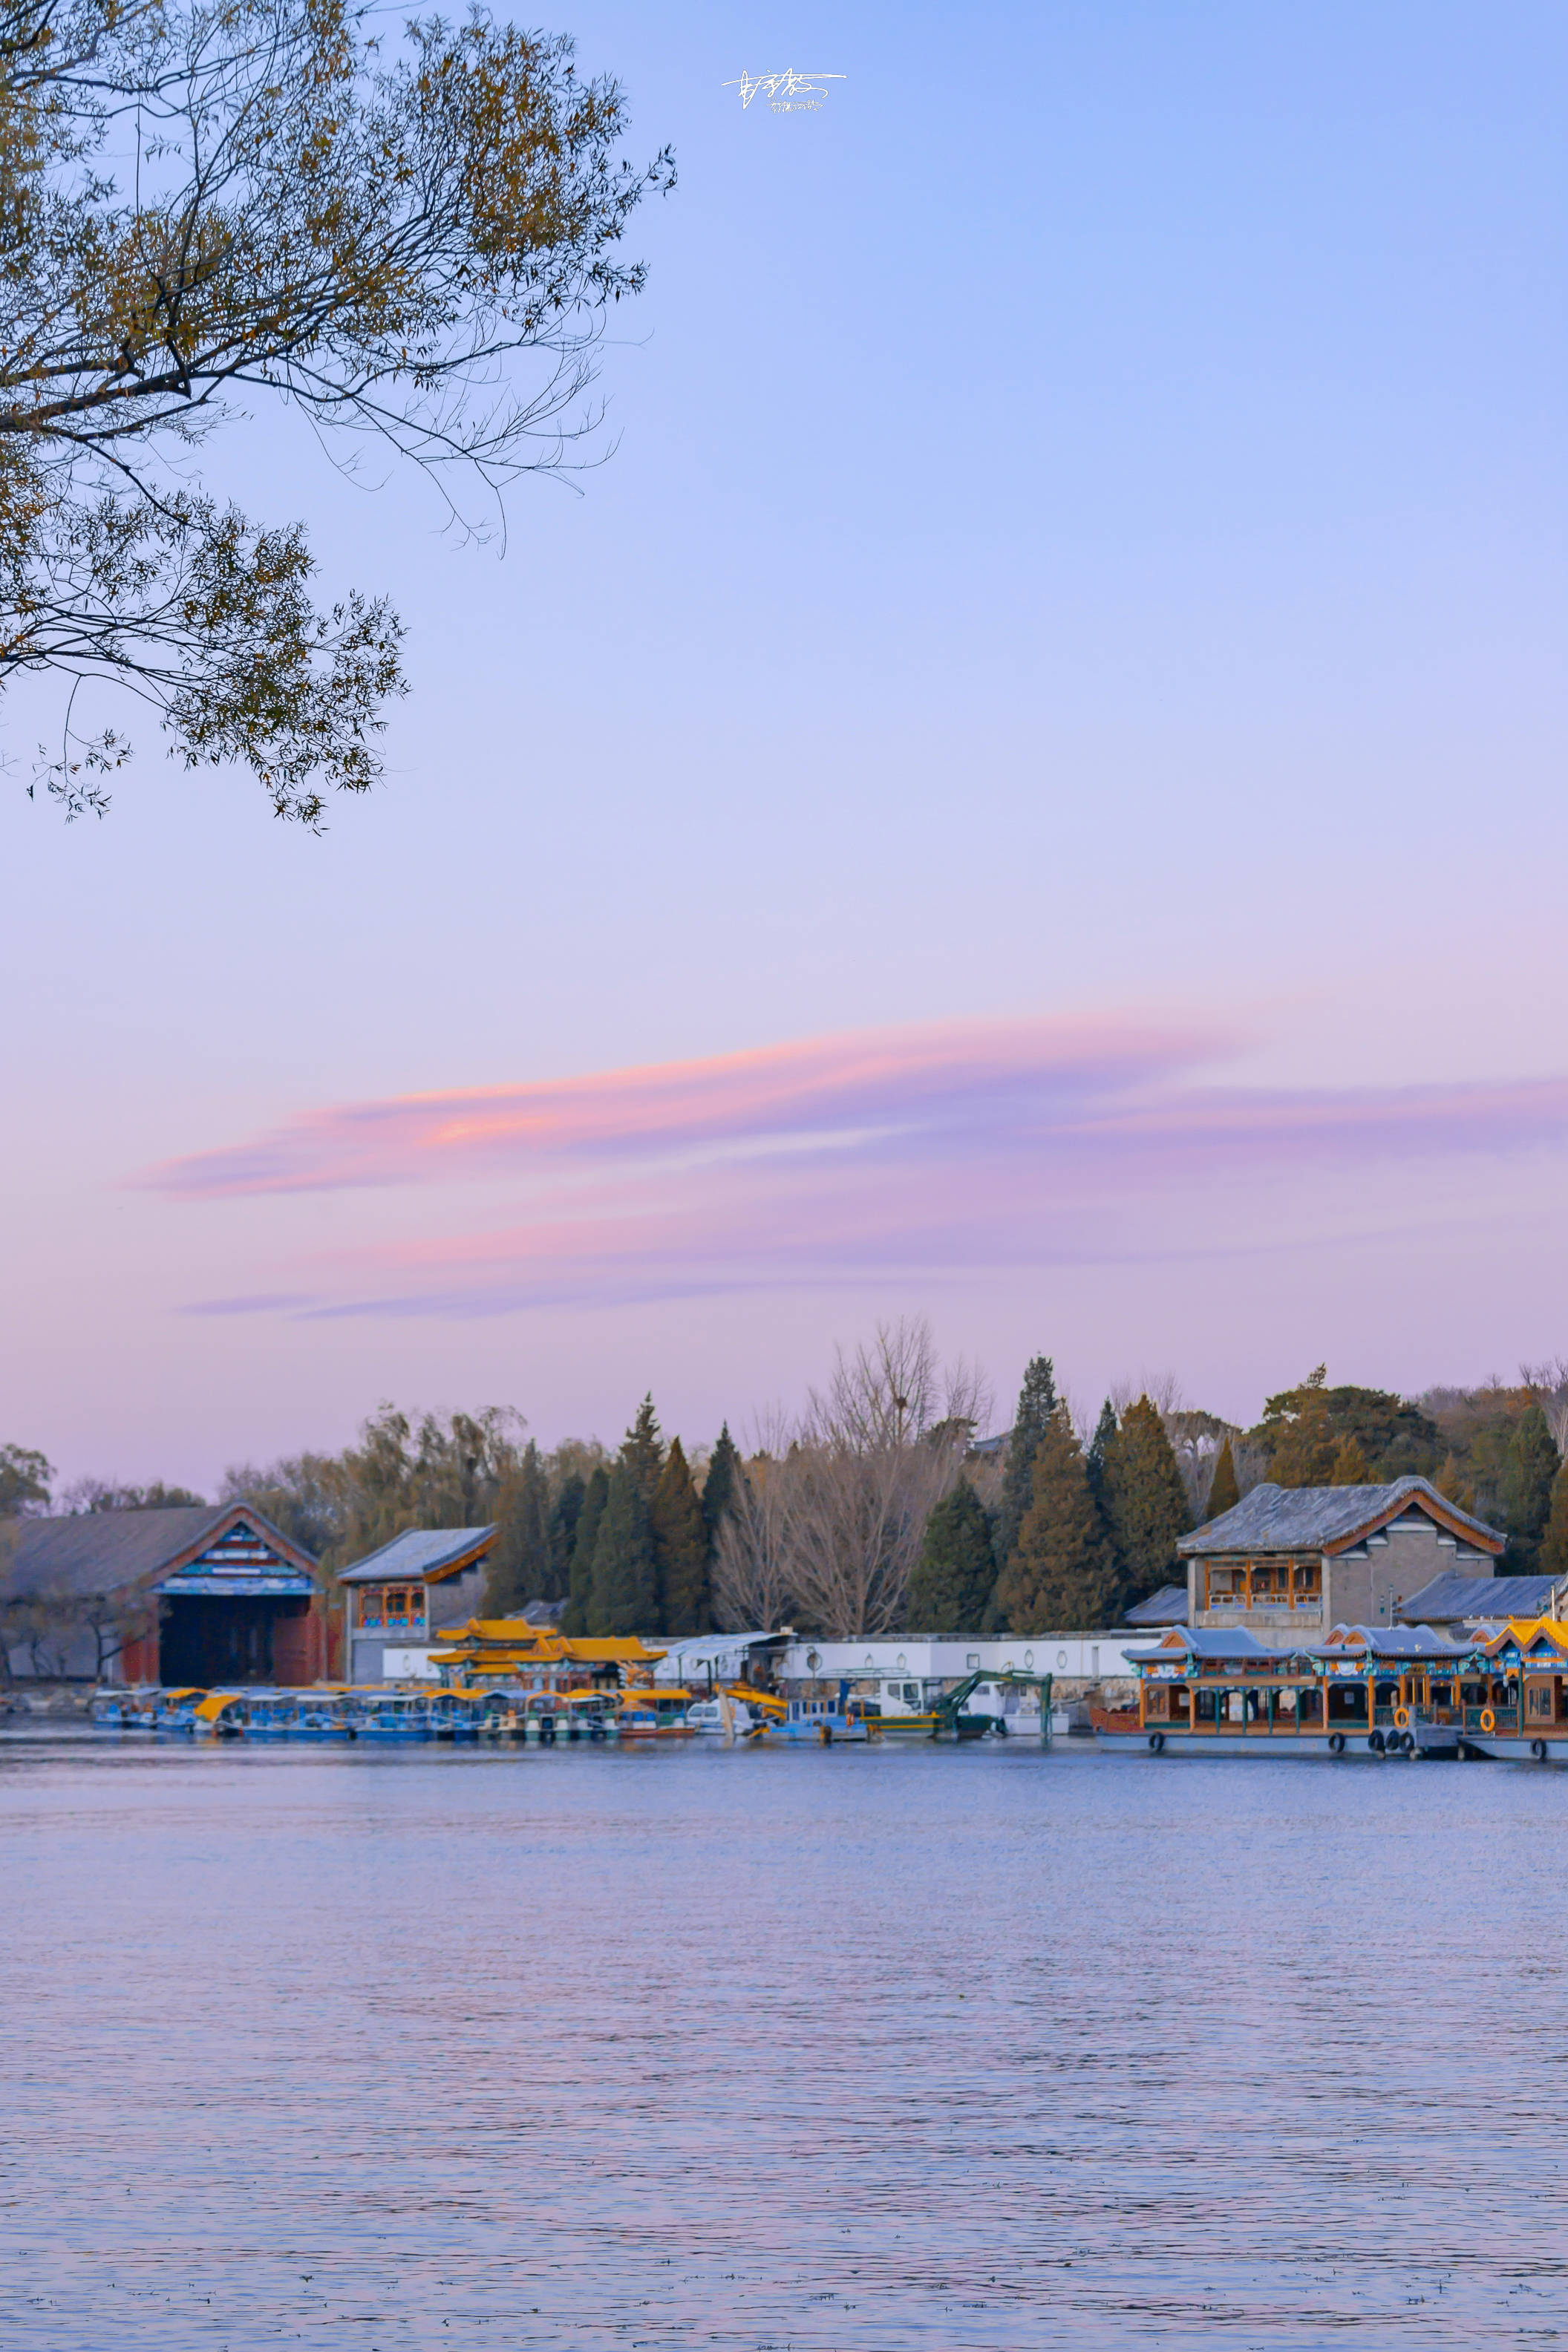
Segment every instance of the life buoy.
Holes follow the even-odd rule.
[[[1342,1754],[1346,1745],[1344,1734],[1336,1732],[1331,1736],[1329,1742],[1331,1751],[1336,1755]]]
[[[1411,1721],[1411,1714],[1408,1707],[1400,1705],[1394,1711],[1394,1723],[1402,1732],[1409,1728]]]
[[[1489,1734],[1496,1731],[1496,1713],[1489,1706],[1482,1709],[1479,1718],[1479,1727],[1483,1732]]]
[[[1156,1730],[1150,1735],[1148,1744],[1152,1752],[1158,1754],[1163,1751],[1165,1745],[1165,1733]]]
[[[1537,1738],[1531,1741],[1531,1755],[1538,1761],[1546,1761],[1548,1751],[1546,1740]]]

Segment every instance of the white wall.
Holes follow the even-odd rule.
[[[1127,1653],[1151,1648],[1159,1636],[1116,1629],[1110,1631],[935,1642],[902,1638],[853,1643],[800,1642],[784,1651],[777,1671],[784,1681],[890,1676],[905,1673],[917,1679],[957,1682],[977,1668],[990,1674],[1005,1669],[1087,1678],[1128,1675]]]

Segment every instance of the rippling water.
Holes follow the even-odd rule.
[[[906,1751],[243,1752],[14,1738],[0,1743],[6,2038],[0,2343],[26,2347],[353,2347],[363,2352],[545,2347],[906,2347],[1554,2344],[1568,2339],[1563,2042],[1565,1775],[1539,1768],[1151,1760],[1026,1746]]]

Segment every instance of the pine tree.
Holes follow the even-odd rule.
[[[1536,1563],[1539,1572],[1560,1578],[1568,1577],[1568,1459],[1556,1473],[1552,1487],[1550,1512]]]
[[[1273,1482],[1284,1487],[1299,1488],[1330,1484],[1338,1446],[1326,1391],[1326,1367],[1321,1364],[1291,1395],[1291,1411],[1281,1425],[1270,1454],[1269,1476]]]
[[[716,1556],[720,1528],[726,1514],[735,1506],[744,1488],[745,1478],[741,1454],[731,1436],[726,1421],[713,1450],[702,1492],[702,1511],[708,1536],[710,1561]]]
[[[1539,1404],[1531,1404],[1521,1417],[1505,1455],[1500,1498],[1510,1539],[1508,1556],[1511,1570],[1527,1572],[1532,1568],[1548,1523],[1560,1461],[1543,1411]]]
[[[1241,1499],[1230,1440],[1226,1438],[1223,1443],[1214,1471],[1205,1507],[1205,1523],[1218,1518],[1235,1507]]]
[[[1031,1497],[1033,1468],[1037,1449],[1057,1407],[1053,1360],[1037,1356],[1026,1368],[1009,1438],[1001,1503],[995,1534],[997,1559],[1005,1565],[1010,1560]]]
[[[645,1510],[651,1510],[664,1463],[664,1446],[650,1394],[644,1397],[632,1426],[626,1433],[619,1456],[627,1466]]]
[[[1124,1580],[1128,1603],[1148,1596],[1177,1574],[1175,1543],[1189,1523],[1186,1498],[1177,1463],[1157,1408],[1145,1394],[1130,1407],[1104,1451],[1102,1501],[1106,1520]]]
[[[491,1557],[482,1608],[485,1617],[500,1618],[518,1616],[528,1601],[542,1598],[549,1576],[548,1484],[537,1444],[530,1440],[515,1479],[510,1481],[500,1500],[500,1535]]]
[[[564,1477],[551,1512],[549,1525],[550,1572],[544,1597],[553,1601],[563,1600],[569,1592],[572,1559],[577,1528],[586,1492],[586,1483],[581,1475],[573,1471]]]
[[[1118,1429],[1117,1416],[1111,1401],[1108,1397],[1104,1402],[1086,1457],[1086,1468],[1092,1492],[1103,1507],[1104,1490],[1104,1469],[1107,1449],[1115,1439]]]
[[[1439,1493],[1468,1513],[1475,1513],[1476,1497],[1473,1485],[1467,1477],[1457,1455],[1450,1452],[1441,1465],[1433,1482]]]
[[[711,1597],[709,1570],[709,1541],[701,1505],[679,1436],[670,1445],[652,1506],[651,1525],[658,1580],[658,1612],[656,1630],[670,1637],[700,1633],[711,1629]]]
[[[1353,1433],[1339,1440],[1331,1471],[1329,1482],[1333,1486],[1363,1486],[1373,1483],[1371,1470],[1359,1440]]]
[[[575,1532],[570,1571],[568,1597],[562,1621],[562,1631],[569,1634],[586,1635],[593,1605],[593,1575],[598,1531],[607,1499],[609,1480],[607,1471],[602,1466],[595,1468],[588,1479]]]
[[[992,1613],[1010,1632],[1019,1634],[1091,1629],[1104,1624],[1115,1604],[1117,1579],[1114,1561],[1098,1506],[1089,1486],[1085,1460],[1064,1406],[1054,1409],[1036,1449],[1030,1503],[1019,1529],[1017,1543],[996,1584]]]
[[[903,1618],[909,1631],[972,1635],[984,1625],[997,1576],[990,1522],[984,1507],[967,1477],[961,1475],[952,1491],[933,1507],[927,1521],[921,1551],[907,1587]]]
[[[653,1632],[658,1603],[657,1577],[649,1512],[639,1491],[634,1466],[624,1458],[618,1459],[609,1474],[607,1493],[595,1541],[588,1630],[591,1635],[621,1635]]]

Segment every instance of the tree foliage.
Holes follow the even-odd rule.
[[[1500,1494],[1504,1522],[1509,1537],[1508,1557],[1510,1567],[1523,1573],[1533,1570],[1550,1517],[1553,1486],[1560,1466],[1560,1458],[1542,1409],[1535,1403],[1521,1417],[1508,1449]]]
[[[1026,1367],[1010,1434],[995,1538],[998,1558],[1005,1566],[1016,1543],[1022,1521],[1031,1501],[1034,1456],[1058,1404],[1052,1359],[1041,1356],[1032,1360]]]
[[[587,1635],[594,1609],[594,1574],[599,1528],[608,1497],[609,1473],[602,1464],[595,1467],[588,1477],[576,1528],[566,1601],[562,1619],[562,1630],[570,1634]]]
[[[55,1469],[42,1452],[12,1444],[0,1444],[0,1519],[48,1508]]]
[[[1186,1492],[1158,1409],[1145,1394],[1129,1407],[1104,1448],[1100,1497],[1106,1522],[1123,1578],[1125,1603],[1131,1604],[1153,1592],[1178,1573],[1175,1543],[1188,1525]]]
[[[735,1508],[745,1476],[742,1457],[725,1421],[710,1461],[701,1496],[703,1517],[708,1537],[710,1559],[717,1559],[721,1530],[726,1516]]]
[[[578,79],[570,39],[521,30],[477,8],[460,22],[416,17],[389,37],[352,0],[0,0],[0,196],[5,229],[0,312],[0,685],[26,670],[129,687],[153,710],[187,766],[235,760],[251,767],[280,815],[319,824],[327,793],[371,784],[385,702],[403,690],[399,623],[385,600],[356,592],[321,606],[300,525],[253,522],[203,479],[211,436],[263,401],[288,405],[351,469],[371,451],[424,467],[458,515],[464,475],[492,501],[521,470],[559,467],[576,430],[606,307],[640,289],[645,271],[616,252],[639,198],[674,179],[668,152],[640,171],[620,157],[626,103],[614,81]],[[68,703],[60,748],[40,772],[70,814],[107,804],[103,778],[127,756],[121,732],[77,737]]]
[[[910,1632],[974,1634],[984,1625],[995,1582],[996,1571],[990,1521],[969,1479],[961,1475],[952,1491],[933,1507],[927,1520],[921,1552],[909,1581],[903,1617]]]
[[[679,1435],[668,1449],[650,1510],[658,1587],[658,1614],[650,1622],[653,1630],[672,1636],[697,1634],[710,1631],[712,1622],[709,1542],[702,1507]]]
[[[595,1547],[591,1603],[587,1631],[590,1635],[643,1634],[657,1627],[658,1580],[649,1509],[639,1486],[635,1464],[623,1453],[609,1473],[606,1495]]]
[[[1215,1462],[1205,1507],[1205,1517],[1207,1521],[1217,1518],[1235,1507],[1240,1499],[1240,1496],[1231,1442],[1228,1437],[1223,1443]]]
[[[1568,1461],[1564,1461],[1557,1470],[1552,1486],[1548,1517],[1535,1564],[1538,1570],[1561,1579],[1568,1578]]]
[[[993,1612],[1003,1631],[1023,1635],[1104,1625],[1115,1604],[1118,1580],[1115,1562],[1099,1507],[1089,1484],[1084,1456],[1064,1405],[1056,1406],[1036,1447],[1030,1503],[1019,1530],[1017,1542],[996,1583]]]
[[[1320,1365],[1302,1383],[1267,1400],[1262,1420],[1250,1435],[1267,1450],[1267,1476],[1281,1486],[1295,1487],[1334,1483],[1334,1461],[1342,1441],[1353,1437],[1360,1446],[1373,1482],[1386,1483],[1405,1475],[1434,1475],[1447,1451],[1438,1427],[1419,1407],[1393,1393],[1351,1386],[1327,1387],[1326,1368]]]
[[[545,1598],[551,1562],[549,1530],[550,1498],[547,1478],[538,1445],[530,1440],[515,1475],[507,1480],[502,1497],[505,1512],[503,1536],[490,1554],[483,1607],[485,1616],[498,1618],[519,1615],[528,1601]]]

